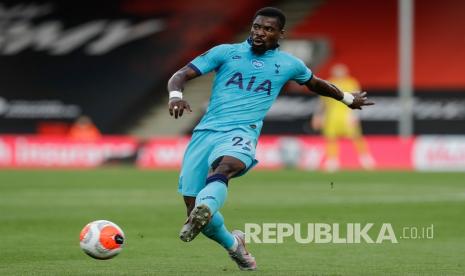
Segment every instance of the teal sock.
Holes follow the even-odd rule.
[[[202,231],[203,234],[209,238],[215,241],[221,245],[226,249],[230,249],[234,247],[235,240],[234,236],[228,231],[224,224],[224,219],[221,213],[218,210],[214,215],[210,221],[204,228]]]
[[[223,175],[216,174],[212,176],[207,179],[207,184],[199,193],[196,198],[196,206],[203,204],[207,205],[210,209],[212,216],[222,207],[226,199],[227,195],[227,178]]]

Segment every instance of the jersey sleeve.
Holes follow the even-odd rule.
[[[301,60],[297,60],[295,64],[295,74],[292,79],[296,81],[297,83],[302,84],[306,83],[308,81],[313,77],[313,73],[312,72]]]
[[[208,73],[221,66],[224,62],[229,49],[228,45],[223,44],[214,47],[197,57],[188,64],[188,66],[195,70],[200,75]]]

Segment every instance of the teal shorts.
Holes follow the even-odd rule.
[[[200,130],[194,131],[193,135],[184,155],[179,181],[178,191],[183,195],[195,197],[205,186],[207,177],[214,161],[223,156],[231,156],[240,160],[246,167],[242,172],[235,176],[236,177],[244,174],[259,162],[255,159],[255,153],[257,142],[257,136],[240,129],[235,130],[224,132],[220,131]]]

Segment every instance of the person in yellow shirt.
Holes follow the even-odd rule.
[[[363,138],[360,122],[356,114],[349,109],[341,102],[325,97],[321,97],[316,111],[313,115],[311,122],[312,128],[316,130],[321,131],[326,140],[326,151],[327,157],[325,167],[326,171],[335,171],[339,169],[339,153],[338,138],[348,138],[352,140],[358,153],[361,166],[366,169],[373,169],[375,164],[373,159]],[[346,65],[342,64],[336,64],[331,69],[331,78],[328,80],[343,91],[352,92],[361,91],[360,85],[356,79],[349,75],[349,71]]]

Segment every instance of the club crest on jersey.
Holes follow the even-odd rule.
[[[264,67],[264,62],[259,60],[255,60],[255,59],[251,61],[252,65],[255,69],[260,69]]]
[[[279,70],[281,65],[277,64],[275,64],[275,69],[276,67],[275,72],[277,74],[279,74]]]

